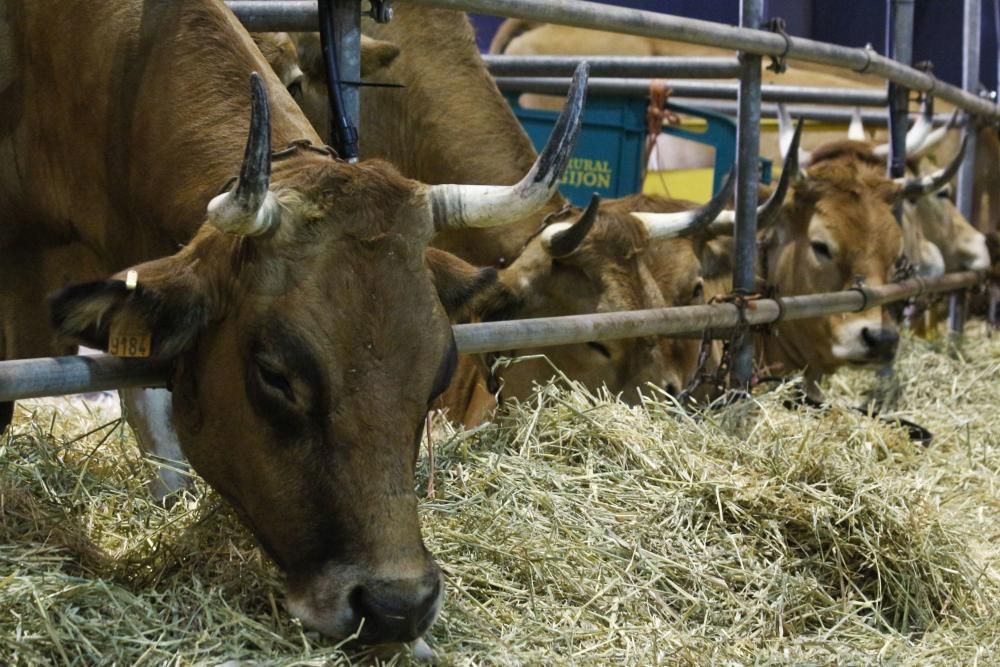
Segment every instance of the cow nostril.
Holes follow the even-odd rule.
[[[362,635],[367,641],[384,642],[394,641],[403,642],[415,640],[423,634],[434,620],[435,610],[441,590],[441,577],[437,577],[430,587],[424,580],[384,581],[371,582],[368,586],[358,586],[349,596],[349,604],[359,619],[364,619]]]
[[[882,356],[889,356],[893,355],[899,340],[899,333],[893,328],[879,328],[875,329],[864,327],[861,332],[862,337],[866,345],[876,354]]]

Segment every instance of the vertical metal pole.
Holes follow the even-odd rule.
[[[981,14],[981,0],[964,0],[963,43],[963,66],[962,87],[967,91],[977,94],[980,84]],[[970,141],[958,175],[957,205],[961,213],[971,220],[973,205],[973,191],[976,154],[976,141]],[[949,304],[949,327],[952,334],[961,335],[964,331],[966,315],[965,309],[966,293],[964,289],[950,295]],[[971,118],[964,131],[975,133],[976,128]]]
[[[886,52],[895,60],[908,66],[912,61],[913,27],[914,21],[914,0],[888,0],[887,15]],[[890,159],[888,165],[888,175],[892,178],[905,176],[905,138],[907,131],[909,100],[908,102],[908,89],[890,82],[888,86],[890,143]],[[897,221],[901,221],[902,211],[902,203],[895,210]]]
[[[733,281],[734,291],[749,294],[755,290],[757,249],[756,231],[757,225],[756,215],[759,175],[759,132],[761,117],[761,56],[740,52],[741,72],[738,100],[736,214],[734,242],[735,263]],[[753,372],[754,340],[748,331],[744,331],[733,339],[733,359],[731,387],[740,390],[748,390]],[[762,20],[763,0],[740,0],[740,27],[758,28]]]
[[[335,0],[334,7],[335,34],[338,47],[339,69],[342,80],[353,83],[342,84],[342,93],[345,113],[355,127],[359,127],[360,99],[360,90],[356,84],[361,78],[361,0]]]
[[[360,107],[360,98],[357,84],[360,79],[360,0],[320,0],[318,7],[319,26],[323,47],[324,62],[327,76],[330,116],[329,139],[344,159],[350,162],[357,162],[359,153],[357,131]]]

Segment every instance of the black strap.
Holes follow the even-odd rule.
[[[791,44],[791,40],[790,36],[787,32],[787,25],[785,20],[781,16],[772,18],[762,26],[765,30],[776,33],[784,38],[785,44],[783,52],[778,56],[769,56],[771,63],[765,68],[779,74],[784,73],[787,69],[787,55],[790,49]]]

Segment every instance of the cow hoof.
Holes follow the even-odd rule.
[[[3,433],[11,423],[13,418],[14,402],[10,401],[8,402],[0,402],[0,433]]]
[[[183,472],[165,467],[160,467],[155,477],[148,482],[148,490],[157,503],[169,508],[181,497],[179,493],[190,485],[190,475]]]

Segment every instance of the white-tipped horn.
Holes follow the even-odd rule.
[[[848,139],[855,141],[866,141],[867,139],[863,123],[862,114],[860,107],[855,107],[852,116],[848,131]]]
[[[513,223],[535,212],[547,203],[558,189],[559,182],[573,152],[580,129],[590,65],[584,62],[577,66],[567,100],[548,141],[529,172],[520,182],[512,186],[462,185],[449,184],[429,186],[429,198],[436,230],[491,227]]]
[[[908,151],[908,156],[918,157],[924,155],[936,147],[944,138],[951,129],[957,127],[960,110],[956,108],[953,113],[947,124],[940,126],[929,133],[922,144],[914,149],[911,154]]]
[[[207,208],[207,221],[225,233],[250,236],[257,236],[267,233],[280,222],[280,208],[273,194],[268,190],[271,171],[271,132],[267,91],[262,79],[256,71],[251,76],[251,117],[244,157],[237,183],[234,189],[217,196],[210,201]]]
[[[698,208],[692,210],[668,213],[634,212],[630,214],[643,223],[651,239],[659,239],[674,238],[707,232],[711,224],[722,214],[727,203],[731,200],[735,185],[734,170],[729,172],[723,185],[718,192],[710,201]]]
[[[796,127],[792,120],[787,108],[784,104],[777,104],[777,113],[779,128],[779,148],[783,160],[787,162],[789,149],[793,142],[796,134]],[[812,152],[799,148],[797,151],[797,166],[801,171],[810,165],[812,161]]]
[[[734,183],[731,171],[725,185],[711,202],[696,210],[674,213],[656,213],[636,212],[631,214],[645,225],[650,238],[671,238],[696,234],[707,236],[732,235],[735,223],[735,211],[723,208],[730,198]],[[756,208],[758,229],[764,229],[772,225],[777,218],[792,182],[798,175],[797,157],[804,122],[800,119],[793,130],[778,184],[767,200]]]
[[[905,152],[908,157],[912,155],[923,146],[933,129],[932,115],[927,111],[927,107],[924,107],[917,119],[906,135],[905,142]],[[890,150],[890,144],[878,144],[873,150],[874,154],[879,157],[888,157]]]

